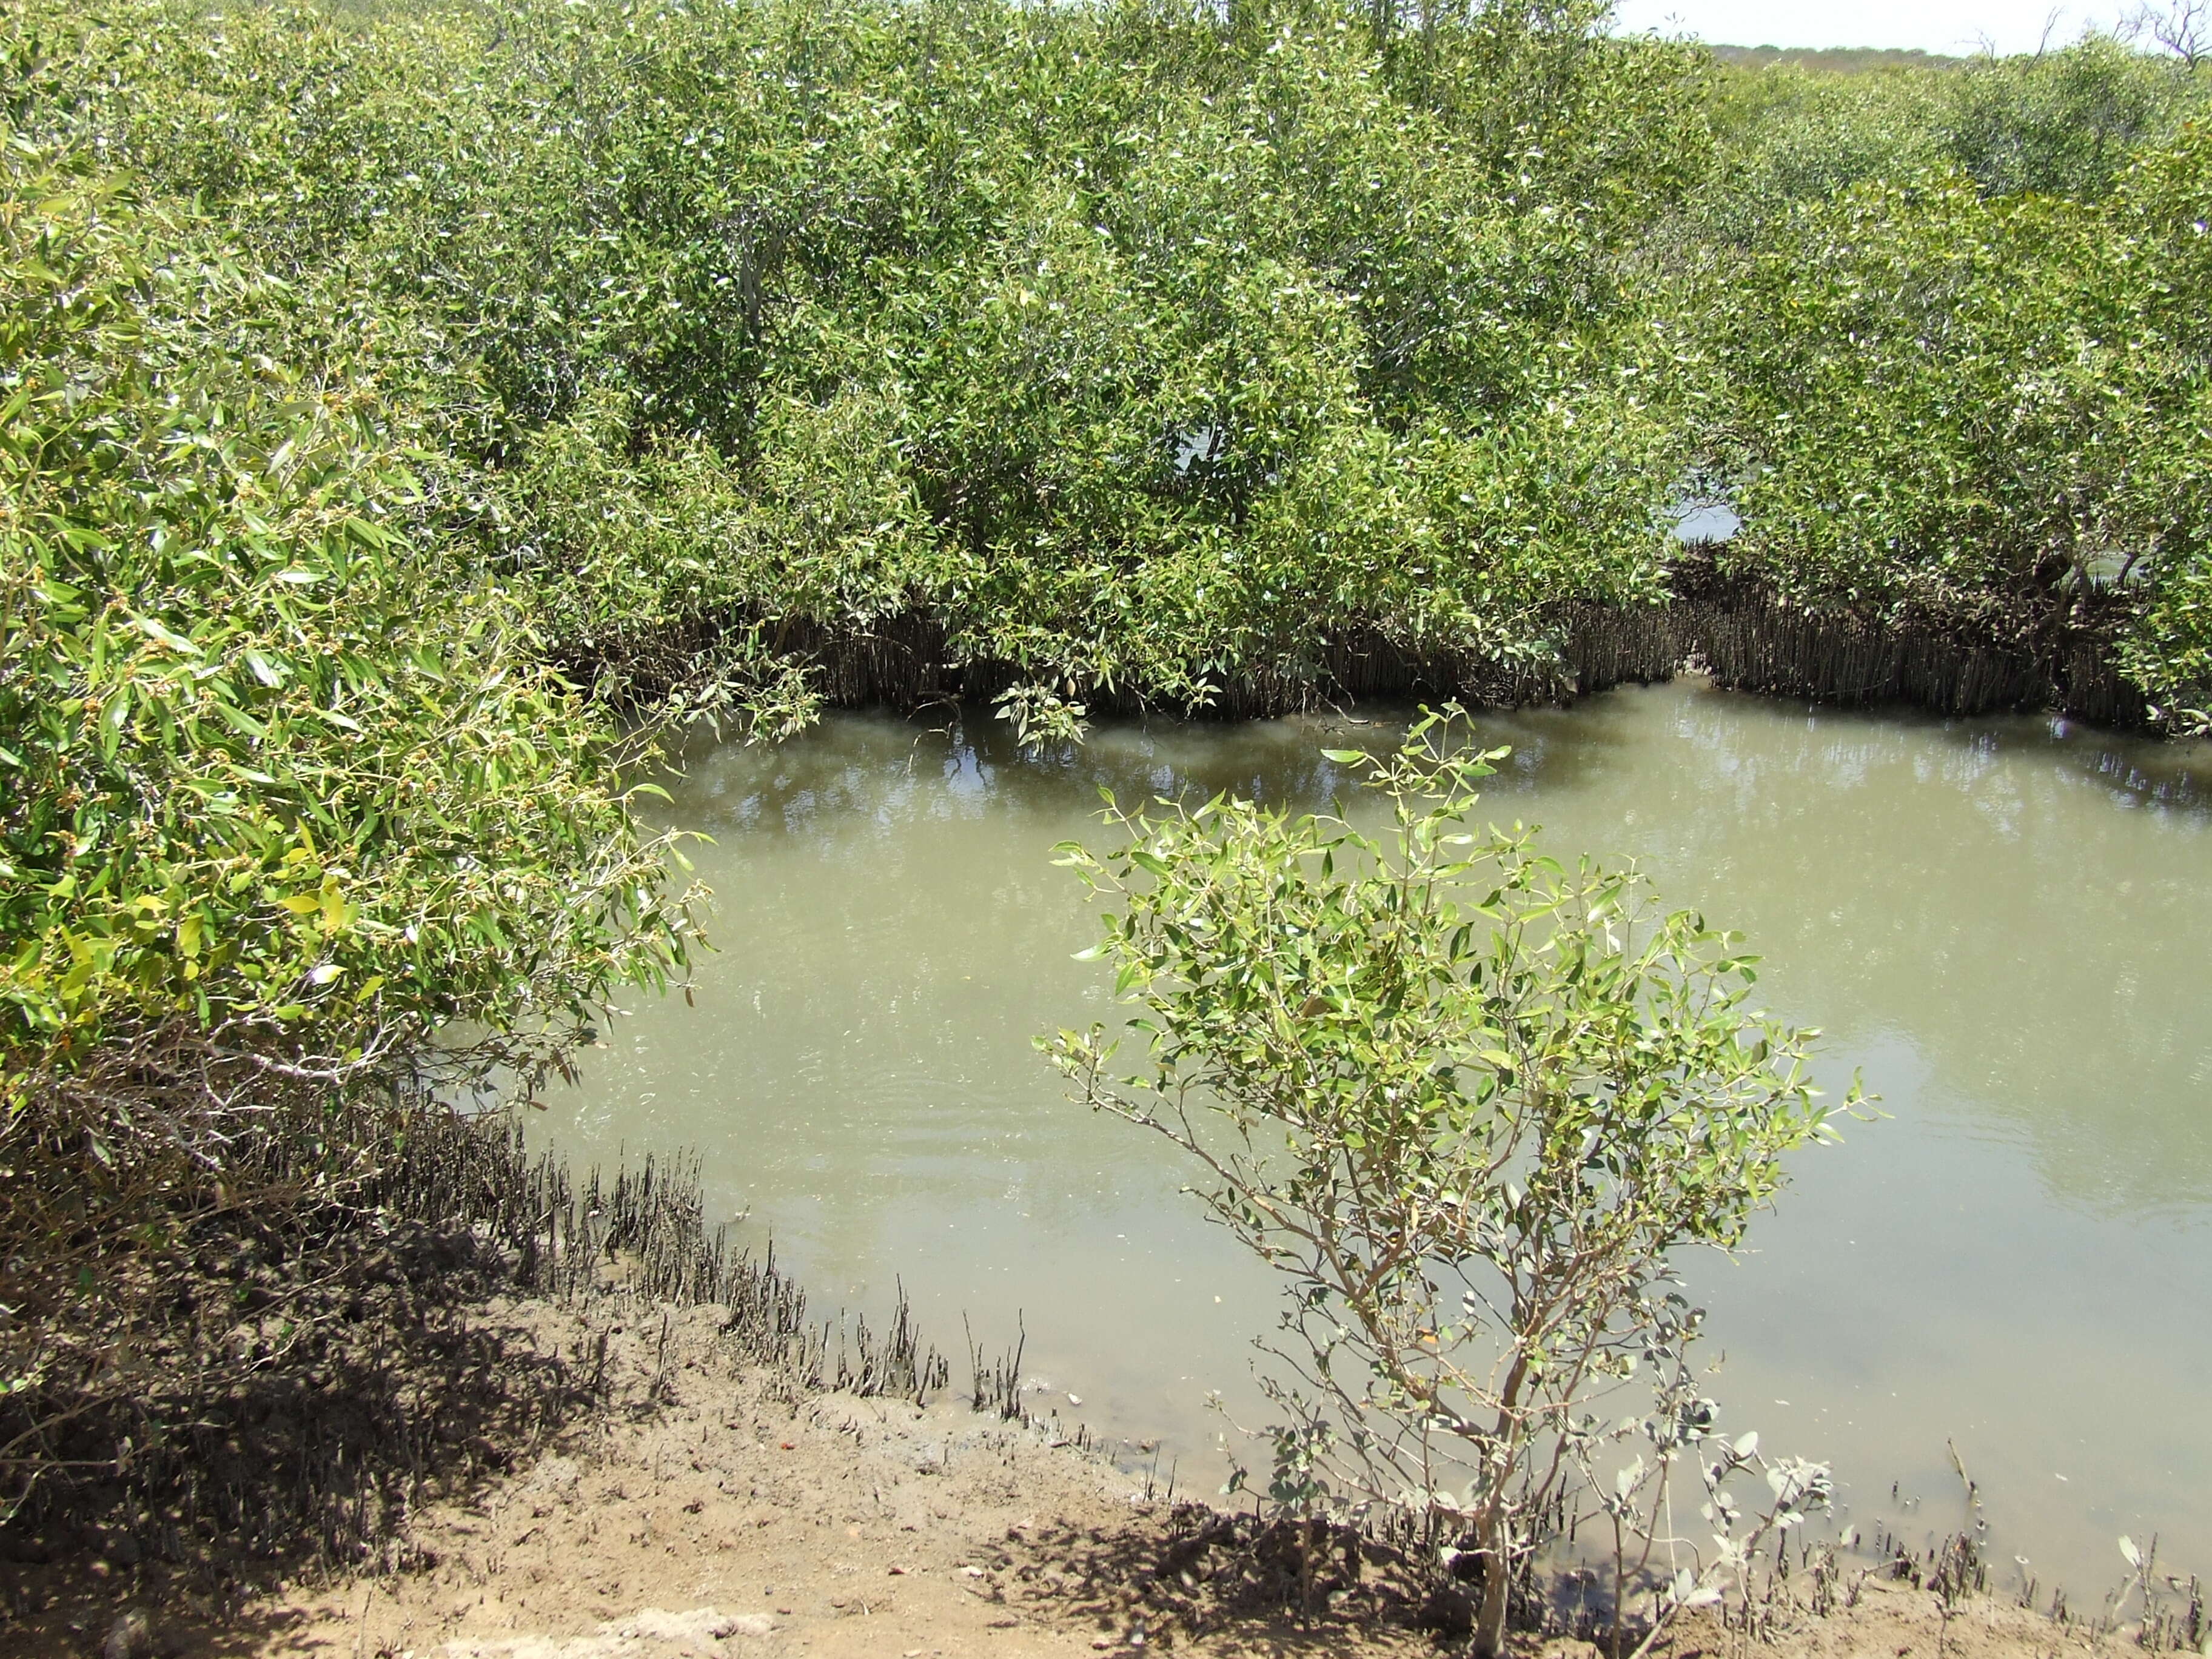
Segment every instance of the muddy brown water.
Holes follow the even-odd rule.
[[[1541,823],[1547,846],[1637,857],[1668,898],[1749,934],[1777,1012],[1826,1030],[1824,1073],[1839,1088],[1859,1068],[1891,1115],[1796,1159],[1795,1184],[1740,1261],[1690,1260],[1728,1426],[1758,1428],[1768,1448],[1832,1460],[1857,1517],[1896,1515],[1932,1533],[1965,1514],[1948,1443],[1978,1482],[1997,1562],[2094,1597],[2124,1576],[2117,1536],[2159,1534],[2163,1565],[2212,1571],[2212,756],[2026,718],[1950,722],[1899,714],[1845,714],[1716,691],[1691,680],[1610,693],[1571,709],[1482,718],[1481,738],[1515,748],[1485,799],[1494,818]],[[638,1000],[546,1116],[554,1139],[582,1159],[685,1145],[701,1152],[711,1198],[754,1247],[770,1238],[820,1304],[880,1310],[902,1279],[932,1338],[959,1358],[963,1317],[994,1351],[1024,1328],[1033,1401],[1109,1437],[1159,1442],[1159,1469],[1206,1493],[1220,1482],[1223,1418],[1258,1419],[1250,1341],[1273,1323],[1277,1286],[1195,1212],[1171,1148],[1072,1105],[1030,1046],[1036,1032],[1114,1017],[1101,969],[1072,959],[1094,933],[1084,893],[1049,852],[1063,838],[1100,839],[1097,793],[1231,790],[1318,806],[1346,782],[1322,747],[1388,743],[1391,728],[1322,717],[1230,726],[1163,721],[1101,728],[1083,748],[1024,758],[995,720],[842,714],[781,749],[701,749],[665,817],[714,839],[690,854],[717,900],[694,1000]]]

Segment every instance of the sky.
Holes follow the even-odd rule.
[[[1987,44],[2002,54],[2035,50],[2055,10],[2057,22],[2050,33],[2054,45],[2071,42],[2090,22],[2108,27],[2134,7],[2120,0],[1619,0],[1617,28],[1686,34],[1716,44],[1810,47],[1897,47],[1954,54],[1971,52]]]

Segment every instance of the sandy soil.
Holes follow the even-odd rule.
[[[468,1659],[673,1659],[678,1655],[1075,1654],[1133,1633],[1115,1593],[1114,1538],[1140,1516],[1143,1498],[1103,1461],[1055,1450],[1045,1437],[948,1400],[920,1410],[909,1401],[784,1395],[773,1376],[738,1373],[716,1362],[711,1309],[672,1316],[665,1363],[658,1319],[617,1332],[617,1402],[582,1434],[467,1509],[449,1508],[417,1518],[416,1538],[434,1565],[397,1580],[295,1598],[266,1611],[255,1653]]]
[[[412,1518],[408,1571],[291,1587],[240,1607],[215,1607],[165,1592],[147,1570],[105,1562],[61,1568],[76,1582],[44,1583],[45,1616],[0,1627],[0,1655],[146,1659],[156,1655],[356,1659],[735,1659],[1060,1656],[1166,1647],[1218,1655],[1437,1654],[1465,1644],[1417,1627],[1421,1605],[1382,1553],[1333,1554],[1327,1579],[1306,1578],[1310,1619],[1291,1620],[1251,1549],[1209,1545],[1219,1524],[1192,1505],[1176,1510],[1101,1456],[1054,1443],[1052,1433],[974,1413],[959,1399],[930,1404],[797,1394],[771,1373],[738,1369],[717,1346],[713,1308],[613,1318],[532,1304],[495,1304],[485,1315],[581,1356],[602,1329],[609,1334],[609,1404],[498,1481]],[[1993,1601],[1966,1603],[1946,1619],[1935,1595],[1856,1571],[1847,1577],[1856,1604],[1827,1618],[1786,1617],[1764,1649],[1788,1659],[2035,1659],[2124,1647]],[[1709,1625],[1686,1626],[1661,1651],[1670,1659],[1712,1659],[1754,1650],[1747,1637]],[[1534,1659],[1599,1659],[1587,1644],[1528,1644]]]

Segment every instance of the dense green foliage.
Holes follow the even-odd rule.
[[[1737,163],[1695,210],[1705,236],[1698,310],[1719,369],[1705,423],[1709,463],[1729,481],[1747,526],[1722,566],[1808,607],[2053,661],[2079,649],[2111,654],[2172,726],[2198,726],[2212,698],[2202,597],[2212,575],[2206,492],[2208,419],[2205,219],[2212,212],[2204,78],[2183,66],[2095,39],[2068,52],[1918,73],[1826,79],[1781,70],[1736,91],[1724,143]]]
[[[143,1091],[217,1065],[313,1066],[334,1076],[420,1043],[434,1024],[456,1018],[558,1042],[548,1018],[579,1015],[614,982],[673,964],[681,944],[599,761],[597,727],[544,670],[527,620],[496,586],[440,568],[419,483],[370,392],[336,362],[287,363],[262,349],[292,299],[276,282],[198,248],[197,230],[96,179],[52,173],[39,155],[15,153],[0,197],[0,459],[9,512],[0,521],[0,741],[7,789],[0,880],[0,1042],[13,1100],[22,1085],[96,1070],[106,1091]],[[132,1080],[105,1076],[127,1054]]]
[[[1722,159],[1713,198],[1729,204],[1732,228],[1750,237],[1788,203],[1825,199],[1849,185],[1875,179],[1902,184],[1920,174],[1955,169],[1989,195],[2040,194],[2094,199],[2107,195],[2137,147],[2172,138],[2180,124],[2205,107],[2205,89],[2179,65],[2094,36],[2072,49],[2020,58],[1956,60],[1947,67],[1824,75],[1788,60],[1755,73],[1730,70],[1716,82],[1715,119]]]
[[[1225,679],[1306,664],[1316,621],[1500,659],[1547,655],[1562,599],[1653,599],[1679,429],[1647,407],[1675,346],[1626,275],[1644,228],[1699,176],[1707,142],[1686,52],[1594,39],[1575,0],[1554,12],[1495,12],[1376,60],[1370,30],[1328,9],[1213,23],[1140,4],[1064,12],[1001,5],[571,8],[343,28],[301,15],[248,13],[216,25],[155,4],[48,15],[40,44],[54,90],[18,114],[224,214],[250,250],[436,359],[404,367],[429,422],[478,477],[471,529],[490,567],[542,586],[555,655],[652,692],[677,672],[792,690],[750,632],[732,650],[717,637],[732,619],[803,620],[847,631],[919,611],[949,629],[951,652],[1051,682],[1200,702]]]
[[[1863,185],[1802,218],[1735,276],[1723,337],[1737,382],[1749,532],[1738,555],[1765,562],[1788,592],[1813,601],[1865,604],[2024,640],[2082,613],[2161,562],[2203,552],[2201,360],[2163,314],[2172,240],[2148,218],[2137,190],[2203,145],[2193,131],[2181,149],[2148,162],[2109,211],[2049,197],[1984,198],[1955,174],[1911,186]]]
[[[2134,549],[2051,547],[2075,445],[2136,441],[2032,412],[2051,463],[2002,489],[1960,486],[1960,446],[2010,453],[2013,431],[1952,432],[2004,384],[2033,384],[2083,330],[2151,308],[2151,267],[2101,257],[2131,155],[2177,144],[2202,95],[2189,70],[2119,45],[1839,76],[1603,36],[1588,0],[1439,16],[1290,3],[1195,15],[1144,1],[1048,11],[989,1],[539,7],[500,14],[392,8],[362,17],[251,8],[221,18],[157,0],[66,9],[43,0],[10,14],[10,122],[44,145],[87,155],[222,222],[240,264],[290,283],[311,354],[341,341],[434,462],[434,514],[456,564],[526,602],[548,658],[604,694],[788,731],[815,705],[805,641],[860,637],[917,617],[1025,708],[1105,695],[1201,704],[1232,682],[1313,683],[1325,639],[1378,635],[1420,653],[1512,665],[1553,659],[1571,601],[1663,602],[1667,507],[1692,463],[1748,484],[1738,572],[1810,602],[1885,606],[1944,571],[1932,616],[2014,644],[2049,632],[2060,567],[2097,572]],[[2191,538],[2160,521],[2161,548],[2095,627],[2159,697],[2185,697]],[[1916,333],[1966,262],[1995,310]],[[2185,343],[2166,354],[2160,408],[2187,403]],[[1948,434],[1899,472],[1894,441],[1931,424]],[[1863,336],[1916,356],[1860,376]],[[2095,521],[2166,511],[2147,484]],[[1881,478],[1887,518],[1842,488],[1858,472]]]

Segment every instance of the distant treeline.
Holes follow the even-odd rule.
[[[4,1364],[21,1376],[107,1362],[49,1337],[211,1194],[260,1120],[359,1087],[419,1091],[447,1071],[528,1079],[566,1064],[614,988],[681,972],[693,923],[625,811],[622,768],[663,721],[708,716],[761,736],[801,726],[856,654],[925,641],[940,688],[994,693],[1031,734],[1069,733],[1098,705],[1281,707],[1330,690],[1348,646],[1481,687],[1571,686],[1598,624],[1642,640],[1686,593],[1670,525],[1687,492],[1730,499],[1745,531],[1696,572],[1698,605],[1793,621],[1756,639],[1905,637],[1936,681],[1948,651],[2019,698],[2091,664],[2125,677],[2159,726],[2187,730],[2212,702],[2212,554],[2207,554],[2208,72],[2106,40],[2036,56],[1844,76],[1607,33],[1589,0],[1452,8],[1281,0],[1045,7],[991,0],[625,0],[335,11],[143,0],[17,0],[0,17],[0,1095],[6,1115]]]
[[[1784,66],[1828,74],[1849,75],[1891,70],[1910,70],[1957,67],[1972,60],[1961,57],[1929,52],[1917,48],[1784,48],[1770,45],[1735,46],[1711,45],[1706,49],[1718,63],[1758,70]]]

